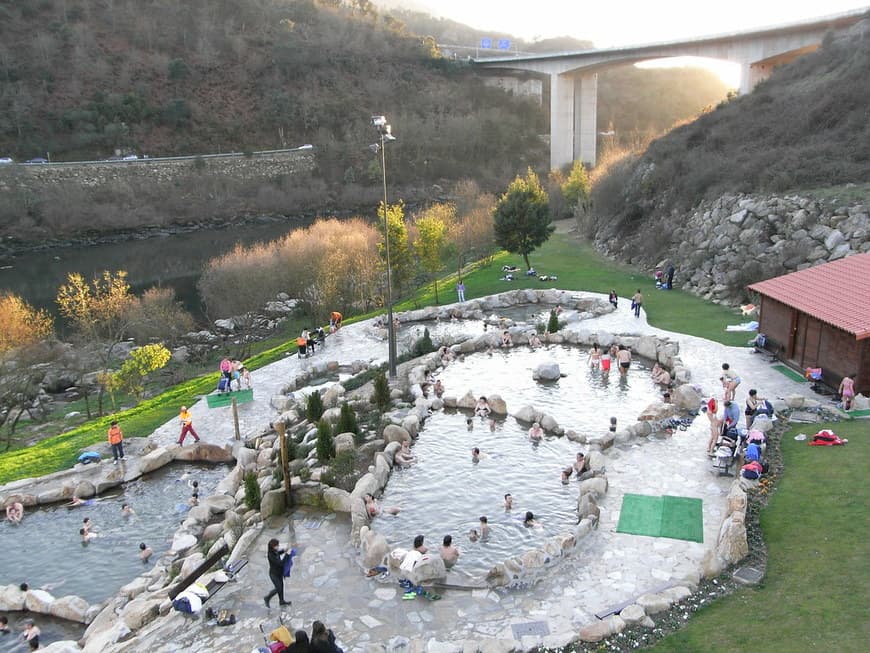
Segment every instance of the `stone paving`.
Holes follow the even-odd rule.
[[[249,551],[250,565],[213,600],[213,608],[227,607],[237,615],[238,624],[223,628],[188,619],[174,612],[146,626],[135,641],[112,650],[147,650],[153,653],[198,650],[247,652],[264,643],[258,626],[274,627],[280,615],[292,627],[309,629],[316,618],[333,628],[345,650],[415,650],[460,651],[465,640],[474,640],[483,651],[507,651],[516,645],[517,625],[539,621],[536,630],[550,635],[528,635],[519,640],[522,647],[563,645],[595,618],[593,613],[687,578],[697,579],[705,545],[715,541],[731,479],[715,477],[704,451],[709,431],[707,419],[699,417],[689,429],[662,440],[646,439],[606,450],[609,491],[602,503],[599,529],[582,540],[570,558],[555,565],[547,576],[531,587],[503,591],[447,589],[440,601],[404,600],[393,578],[382,581],[363,576],[355,549],[349,545],[350,524],[346,515],[319,515],[321,525],[311,529],[310,513],[298,511],[286,519],[273,519],[265,525]],[[769,398],[810,391],[772,369],[766,358],[751,353],[751,349],[729,347],[694,337],[662,331],[647,324],[645,315],[634,319],[624,298],[617,312],[569,327],[590,332],[667,336],[679,341],[681,358],[705,393],[721,396],[720,365],[726,361],[744,379],[736,394],[741,406],[750,386]],[[332,359],[346,365],[356,359],[385,360],[386,343],[370,335],[367,322],[345,327],[328,338],[327,348],[308,360],[292,356],[253,373],[255,401],[239,407],[242,437],[262,433],[277,414],[268,402],[293,376]],[[619,509],[624,492],[704,497],[704,544],[615,533]],[[266,543],[272,536],[293,543],[301,552],[285,588],[294,605],[282,613],[266,609],[261,600],[269,586],[265,557]],[[215,443],[232,442],[234,429],[228,408],[209,411],[202,400],[192,406],[195,427],[204,440]],[[177,439],[179,427],[175,419],[157,430],[151,438],[166,446]]]

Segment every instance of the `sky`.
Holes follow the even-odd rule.
[[[870,10],[870,0],[711,0],[601,0],[594,2],[587,0],[409,0],[414,8],[457,21],[482,30],[502,31],[527,40],[537,40],[559,36],[570,36],[593,41],[596,47],[607,47],[651,43],[718,34],[799,21],[864,8]],[[735,87],[739,72],[733,63],[711,67],[724,78],[733,77]],[[674,63],[685,65],[687,61],[681,60]],[[404,4],[401,0],[391,0],[395,3]]]

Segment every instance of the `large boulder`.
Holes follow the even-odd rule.
[[[336,456],[345,451],[353,451],[355,447],[354,437],[353,433],[342,433],[335,436],[334,441],[334,447]]]
[[[408,576],[410,580],[416,584],[420,584],[427,581],[431,581],[445,578],[447,574],[443,559],[438,554],[426,554],[414,567]]]
[[[204,554],[200,551],[196,551],[183,560],[180,572],[180,577],[183,579],[189,576],[204,562],[205,558]]]
[[[748,554],[748,544],[744,512],[737,511],[726,517],[721,526],[717,540],[716,550],[717,556],[729,564],[737,563]]]
[[[401,426],[394,424],[389,424],[384,428],[383,435],[384,441],[388,443],[393,442],[402,442],[404,441],[411,442],[412,438],[407,430]]]
[[[173,456],[165,447],[159,447],[139,459],[139,468],[143,475],[154,471],[164,466],[173,460]]]
[[[284,514],[286,511],[286,495],[283,489],[271,490],[263,494],[261,498],[260,513],[264,519],[273,516]]]
[[[671,398],[674,405],[679,409],[685,411],[692,410],[696,411],[700,405],[702,400],[700,392],[693,386],[689,384],[683,384],[678,386],[671,391]]]
[[[459,398],[455,402],[455,407],[472,410],[476,407],[477,399],[470,390],[466,394]],[[444,404],[447,404],[446,399]]]
[[[561,372],[558,363],[554,361],[548,361],[538,365],[533,372],[532,377],[534,380],[545,381],[555,381],[561,378]]]
[[[487,395],[487,398],[492,414],[502,416],[506,416],[508,413],[506,403],[500,395],[497,394]]]
[[[606,477],[600,476],[602,477],[596,477],[585,480],[580,483],[580,495],[588,494],[592,494],[595,499],[598,499],[602,497],[606,494],[608,484]]]
[[[192,461],[202,461],[214,463],[226,463],[235,462],[231,447],[227,447],[200,441],[191,446],[178,447],[173,449],[173,456],[175,460]]]
[[[618,615],[612,615],[601,620],[592,623],[581,628],[579,632],[579,637],[581,641],[588,642],[598,642],[605,638],[618,633],[625,629],[626,625],[625,621]]]
[[[86,600],[73,594],[56,599],[51,605],[50,610],[51,615],[59,618],[80,623],[86,623],[86,619],[90,606]]]
[[[323,493],[323,499],[327,509],[333,512],[343,512],[347,513],[351,512],[351,495],[346,491],[339,488],[327,487]]]
[[[235,507],[235,501],[233,497],[226,494],[214,494],[206,498],[201,504],[207,507],[212,514],[221,514]]]
[[[26,610],[42,614],[50,614],[50,610],[52,605],[56,599],[51,594],[46,591],[38,589],[29,589],[26,593],[24,606]]]
[[[0,612],[5,612],[20,611],[24,610],[26,598],[26,593],[21,590],[18,585],[11,585],[0,586]]]
[[[159,614],[160,599],[152,599],[138,598],[129,602],[124,608],[121,614],[121,617],[127,627],[134,631],[139,629],[146,625],[155,619]]]

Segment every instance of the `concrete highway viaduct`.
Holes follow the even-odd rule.
[[[590,165],[595,165],[597,142],[597,72],[608,68],[662,58],[690,56],[724,60],[741,64],[740,94],[748,93],[777,66],[817,49],[828,31],[844,29],[870,15],[870,6],[861,9],[804,21],[757,29],[688,40],[572,52],[476,59],[473,64],[484,68],[507,69],[534,73],[550,78],[550,169],[560,168],[578,159]]]

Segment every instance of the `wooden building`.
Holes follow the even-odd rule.
[[[759,333],[763,333],[768,341],[767,347],[777,352],[782,360],[799,369],[822,368],[824,382],[837,388],[844,375],[854,375],[856,392],[870,396],[870,253],[855,255],[750,285],[749,290],[760,295]]]

